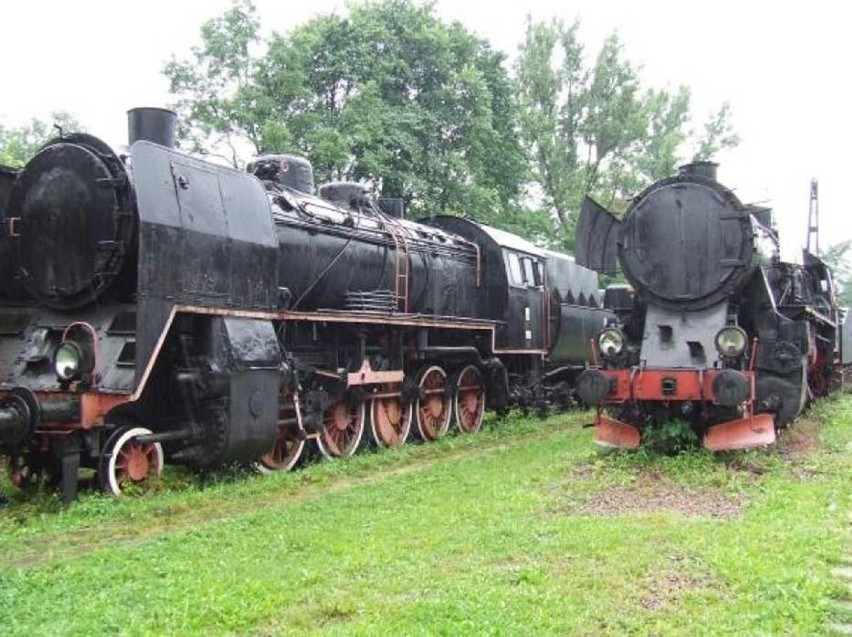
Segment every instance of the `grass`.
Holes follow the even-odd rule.
[[[262,478],[236,470],[202,480],[174,471],[155,494],[116,501],[90,492],[66,510],[46,493],[29,500],[14,498],[0,513],[0,621],[7,635],[60,634],[467,634],[818,634],[842,617],[832,602],[846,593],[830,569],[849,557],[851,396],[822,403],[774,449],[717,455],[690,453],[668,458],[645,453],[597,455],[583,413],[544,421],[516,420],[471,437],[451,437],[436,444],[367,455],[339,463],[318,463],[294,473]]]

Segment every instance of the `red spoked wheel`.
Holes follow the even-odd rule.
[[[416,400],[414,405],[415,409],[414,417],[417,433],[424,441],[433,441],[444,435],[448,430],[452,415],[451,400],[447,387],[447,374],[440,366],[431,366],[420,372],[418,384],[421,390],[421,397]]]
[[[288,471],[298,464],[303,454],[306,443],[304,436],[297,428],[280,426],[275,442],[271,451],[260,458],[256,464],[257,470],[264,474]]]
[[[453,411],[454,421],[459,431],[463,433],[477,433],[480,429],[484,418],[486,393],[480,370],[473,365],[468,365],[457,376],[455,395],[453,399]]]
[[[104,492],[119,495],[125,493],[129,487],[142,487],[151,479],[160,475],[163,469],[164,457],[162,446],[158,443],[141,443],[136,439],[140,436],[152,434],[151,430],[143,427],[120,427],[114,431],[105,444],[99,463],[98,475],[101,488]]]
[[[324,425],[317,438],[317,446],[322,455],[328,458],[333,459],[353,456],[361,446],[365,428],[365,403],[355,403],[345,396],[327,408],[324,414]]]
[[[374,444],[379,447],[397,447],[403,445],[408,438],[411,429],[412,419],[412,410],[410,404],[404,404],[400,396],[375,397],[371,402],[370,415],[370,436]],[[399,387],[394,385],[386,385],[382,387],[382,393],[393,393],[399,391]]]

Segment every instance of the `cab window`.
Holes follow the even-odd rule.
[[[523,267],[524,281],[527,286],[537,286],[535,267],[532,259],[528,257],[523,257],[521,260]]]
[[[524,285],[522,266],[521,265],[519,255],[515,253],[509,252],[507,254],[507,260],[509,272],[509,277],[511,285],[520,287]]]
[[[541,287],[543,284],[543,263],[539,260],[533,257],[508,251],[504,252],[506,260],[509,279],[510,284],[515,287]]]

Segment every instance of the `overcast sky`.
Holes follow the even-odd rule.
[[[819,178],[822,246],[852,238],[852,221],[848,210],[852,146],[852,100],[847,68],[852,58],[852,41],[845,2],[750,3],[743,0],[686,3],[682,1],[528,0],[513,3],[440,0],[437,5],[440,16],[458,20],[513,58],[523,35],[525,14],[541,20],[557,15],[569,22],[578,16],[582,22],[581,37],[592,54],[607,34],[617,30],[631,60],[642,65],[645,84],[656,87],[686,84],[693,90],[693,110],[700,119],[726,99],[731,103],[734,125],[743,140],[738,148],[720,156],[720,181],[735,189],[743,201],[769,201],[779,218],[785,257],[791,257],[804,242],[810,178]],[[49,1],[32,0],[4,5],[0,30],[1,77],[0,124],[17,125],[32,117],[46,118],[55,109],[74,113],[88,131],[116,144],[126,141],[126,110],[134,106],[164,106],[170,101],[161,68],[174,52],[180,57],[197,41],[200,24],[230,7],[229,0],[182,1],[178,0],[103,0]],[[280,0],[256,0],[264,29],[286,31],[317,13],[345,10],[338,0],[314,0],[302,3]]]

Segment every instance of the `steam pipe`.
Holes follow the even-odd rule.
[[[17,405],[4,408],[0,408],[0,434],[11,432],[17,429],[26,427],[28,418]]]
[[[169,442],[184,440],[194,437],[194,432],[192,428],[185,428],[171,431],[141,435],[136,437],[135,440],[141,444],[145,444]]]
[[[73,398],[62,398],[58,399],[48,399],[40,402],[41,416],[41,420],[45,422],[64,422],[78,420],[80,416],[80,403],[79,399]]]
[[[474,357],[478,365],[486,366],[486,362],[482,358],[478,349],[473,346],[426,346],[424,347],[418,347],[418,353],[446,355],[461,355]]]
[[[6,443],[14,446],[24,441],[29,431],[32,418],[30,409],[26,401],[19,396],[11,395],[6,398],[5,407],[0,407],[0,443]]]

